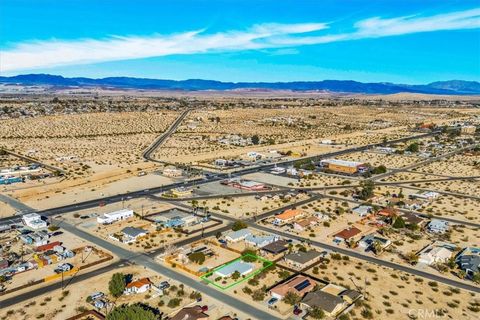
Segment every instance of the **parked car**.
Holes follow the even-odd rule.
[[[294,315],[300,315],[302,313],[302,309],[301,309],[297,307],[295,307],[294,312],[293,310]]]
[[[63,263],[65,264],[61,264],[54,269],[54,272],[58,274],[71,270],[73,266],[67,263]]]
[[[168,281],[164,281],[159,284],[159,289],[164,290],[170,287],[170,283],[169,285]]]
[[[267,303],[269,306],[273,306],[278,300],[279,299],[274,297],[270,299],[269,299]]]
[[[90,295],[90,296],[92,300],[94,300],[102,298],[104,295],[104,293],[102,292],[96,292]]]

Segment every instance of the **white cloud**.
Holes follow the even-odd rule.
[[[323,31],[330,28],[326,23],[314,23],[280,24],[272,23],[256,25],[244,31],[235,30],[209,34],[202,30],[193,31],[169,35],[135,36],[117,36],[104,39],[81,39],[73,41],[57,40],[38,41],[20,44],[0,51],[0,71],[7,71],[26,70],[59,66],[84,64],[182,54],[192,54],[277,48],[278,49],[306,45],[320,44],[332,42],[389,36],[431,31],[465,29],[480,28],[480,9],[462,11],[423,17],[419,16],[413,16],[384,19],[376,17],[356,22],[353,26],[354,30],[348,33],[333,33],[316,36],[307,33]]]

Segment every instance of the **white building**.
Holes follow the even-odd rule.
[[[97,217],[97,222],[101,224],[110,224],[116,221],[124,220],[133,217],[134,213],[133,210],[129,209],[121,209],[123,210],[113,211],[115,212],[105,213],[104,215]]]
[[[46,221],[43,221],[40,215],[35,213],[29,213],[31,214],[26,214],[22,216],[22,222],[28,227],[34,229],[38,229],[44,228],[48,227]]]
[[[163,175],[169,177],[181,177],[183,173],[183,170],[175,167],[168,167],[163,170]]]
[[[438,233],[442,234],[448,231],[449,227],[449,222],[444,220],[436,219],[432,219],[430,223],[427,226],[427,230],[430,232],[434,233]]]
[[[228,235],[226,235],[225,239],[230,242],[237,242],[243,240],[248,236],[251,235],[251,231],[247,229],[241,229],[239,230],[230,232]]]
[[[271,169],[271,173],[274,174],[282,174],[286,172],[286,169],[282,167],[279,167],[275,166],[275,167]]]
[[[452,257],[455,246],[453,245],[450,247],[446,245],[439,245],[433,244],[428,246],[419,253],[419,258],[418,262],[428,265],[431,265],[435,263],[440,263],[448,261]]]

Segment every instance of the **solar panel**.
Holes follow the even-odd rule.
[[[310,285],[310,281],[308,280],[304,280],[304,281],[294,287],[295,290],[300,291],[304,289]]]

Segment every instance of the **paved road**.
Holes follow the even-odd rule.
[[[72,225],[63,221],[56,221],[60,227],[76,236],[86,240],[113,253],[121,259],[130,261],[150,269],[162,275],[167,278],[183,283],[184,285],[211,297],[231,307],[249,315],[254,318],[259,319],[280,319],[267,312],[257,308],[254,306],[239,300],[210,286],[203,283],[198,280],[187,276],[170,268],[164,266],[156,262],[150,255],[134,253],[79,229]]]
[[[261,225],[256,224],[251,226],[266,232],[272,232],[287,238],[294,239],[298,241],[307,241],[313,245],[318,247],[336,252],[382,266],[401,271],[442,283],[450,286],[459,288],[477,293],[480,293],[480,287],[439,276],[410,267],[387,261],[371,256],[369,256],[347,249],[325,243],[304,238],[274,229]]]
[[[257,224],[254,218],[244,220],[249,226],[269,233],[273,233],[281,236],[285,238],[293,239],[299,241],[306,241],[311,244],[318,247],[336,252],[355,258],[397,270],[403,271],[414,275],[422,277],[473,292],[480,293],[480,287],[479,287],[462,282],[436,275],[407,266],[391,262],[350,250],[326,243],[312,240],[288,233],[269,227],[263,225]],[[274,215],[287,209],[299,206],[317,200],[323,196],[318,195],[302,201],[280,208],[275,209],[258,216],[256,220],[258,221]],[[225,219],[233,219],[230,217],[222,214],[214,213],[211,214],[217,217]]]
[[[59,282],[55,282],[49,285],[28,291],[10,298],[0,301],[0,308],[6,308],[13,305],[32,299],[55,290],[61,289],[62,285],[61,281]],[[91,278],[116,269],[120,268],[125,265],[130,264],[128,261],[121,260],[102,267],[86,273],[79,272],[75,277],[66,279],[64,283],[67,287],[71,285]]]
[[[144,159],[155,162],[161,163],[165,163],[164,161],[158,160],[151,157],[151,156],[161,144],[162,144],[168,139],[170,135],[174,133],[183,120],[188,114],[190,111],[190,109],[187,109],[177,118],[167,130],[166,132],[165,132],[160,136],[144,151],[142,155]]]
[[[28,206],[21,202],[16,199],[6,195],[0,194],[0,201],[5,203],[17,210],[20,211],[27,213],[33,212],[36,211],[36,210]]]

